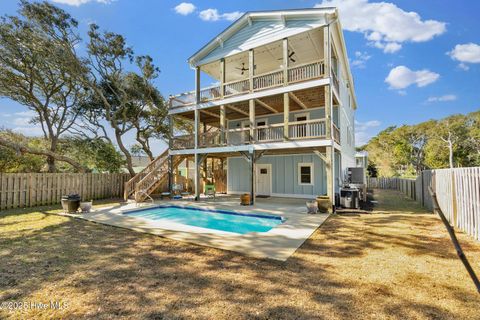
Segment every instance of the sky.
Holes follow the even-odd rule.
[[[480,22],[477,14],[480,10],[480,1],[462,0],[455,1],[439,0],[403,0],[378,2],[366,0],[296,0],[216,1],[194,0],[185,2],[166,0],[48,0],[64,9],[79,21],[80,32],[83,38],[90,22],[96,23],[103,29],[123,34],[136,54],[149,54],[161,71],[156,84],[164,96],[194,89],[194,73],[187,64],[186,59],[227,27],[244,12],[249,11],[338,6],[355,85],[358,107],[356,114],[356,145],[362,145],[380,131],[390,126],[417,123],[431,119],[437,119],[456,113],[465,113],[480,110]],[[29,123],[31,115],[27,108],[7,99],[0,99],[0,127],[10,128],[26,134],[38,134],[40,130]],[[15,14],[18,7],[17,0],[0,0],[0,15]],[[159,142],[154,145],[155,153],[159,153],[167,146]],[[133,137],[128,137],[127,143],[133,143]]]

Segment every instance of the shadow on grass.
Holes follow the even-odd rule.
[[[369,318],[374,317],[451,319],[459,315],[436,303],[419,302],[396,292],[395,287],[380,284],[366,285],[358,279],[349,276],[342,266],[347,261],[367,259],[369,253],[390,246],[406,249],[409,254],[428,255],[436,259],[455,259],[442,248],[445,244],[443,238],[433,245],[429,236],[413,235],[407,224],[413,221],[407,216],[361,216],[332,218],[300,248],[295,256],[284,262],[252,258],[235,253],[178,242],[128,230],[100,225],[65,217],[39,229],[6,237],[0,233],[0,300],[68,300],[71,308],[51,314],[46,311],[31,311],[30,317],[52,315],[60,318],[91,317],[106,319],[115,317],[160,319],[165,318],[229,318],[262,319],[283,318],[296,319]],[[459,288],[452,294],[449,288],[444,288],[443,298],[464,304],[474,312],[475,294]],[[378,229],[392,227],[405,229],[406,234],[399,232],[387,235]],[[38,211],[22,214],[26,218]],[[51,209],[44,209],[41,213],[48,213]]]

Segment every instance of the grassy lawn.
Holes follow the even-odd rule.
[[[173,241],[154,236],[54,215],[56,208],[40,208],[0,213],[0,301],[23,301],[47,303],[51,300],[65,302],[67,307],[61,310],[0,311],[0,318],[149,318],[202,318],[206,319],[243,318],[342,319],[346,318],[405,319],[480,319],[480,298],[456,254],[439,219],[398,193],[387,191],[375,191],[379,204],[372,215],[336,216],[330,219],[286,262],[251,258],[235,253]],[[459,238],[474,268],[480,273],[480,244],[459,233]]]

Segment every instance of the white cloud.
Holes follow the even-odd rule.
[[[457,96],[452,94],[446,94],[448,95],[438,96],[433,96],[428,98],[426,102],[430,103],[431,102],[444,102],[453,101],[457,100]]]
[[[241,17],[243,13],[238,11],[227,13],[219,13],[217,9],[214,9],[210,8],[200,12],[199,15],[200,18],[205,21],[212,21],[225,20],[232,21],[236,20]]]
[[[458,66],[459,68],[465,71],[467,71],[471,68],[466,64],[464,63],[460,63]]]
[[[56,3],[57,3],[69,5],[74,6],[79,6],[87,3],[92,1],[105,4],[108,4],[114,1],[115,0],[49,0]]]
[[[385,80],[385,82],[389,84],[391,89],[405,89],[411,85],[415,84],[419,87],[423,87],[428,85],[436,81],[440,76],[439,74],[430,71],[426,69],[417,71],[413,71],[408,68],[404,66],[397,66],[391,70],[389,74]]]
[[[469,70],[467,63],[480,63],[480,45],[473,43],[469,43],[465,44],[459,44],[455,46],[452,50],[446,53],[453,59],[460,62],[459,67],[464,70]]]
[[[29,110],[27,111],[18,112],[11,114],[7,115],[14,118],[9,120],[9,124],[15,127],[11,129],[15,132],[21,133],[28,136],[36,136],[44,134],[39,124],[31,124],[32,118],[38,116],[36,112]]]
[[[31,126],[31,122],[33,118],[37,116],[37,113],[33,111],[29,110],[28,111],[18,112],[17,112],[13,114],[14,118],[12,122],[14,125],[19,126],[26,127]]]
[[[418,13],[405,11],[393,4],[388,2],[368,2],[368,0],[324,0],[314,7],[338,7],[340,14],[340,18],[344,29],[354,32],[361,32],[372,46],[382,49],[386,53],[392,53],[401,49],[403,42],[423,42],[428,41],[446,31],[446,23],[434,20],[423,20]]]
[[[12,128],[12,131],[23,134],[27,136],[38,136],[43,135],[43,132],[40,126],[34,126],[36,127],[30,126],[25,126],[27,127],[20,126]]]
[[[182,2],[173,9],[178,13],[178,14],[186,16],[194,12],[196,8],[194,4],[185,2]]]
[[[360,146],[364,145],[374,136],[375,136],[377,129],[381,124],[381,122],[377,120],[372,120],[364,122],[362,122],[355,120],[355,140],[356,146]]]
[[[355,59],[351,62],[351,66],[354,67],[361,68],[365,68],[366,64],[366,62],[372,57],[366,52],[355,51]]]

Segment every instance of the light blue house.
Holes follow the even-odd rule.
[[[356,105],[354,86],[339,18],[336,8],[320,8],[316,9],[249,12],[245,14],[189,58],[188,62],[195,71],[195,90],[170,97],[170,113],[172,136],[168,156],[172,167],[186,157],[190,159],[194,172],[192,180],[198,197],[203,179],[215,184],[210,178],[211,172],[216,172],[220,162],[225,173],[226,192],[230,194],[250,193],[253,202],[256,196],[270,196],[311,198],[321,195],[328,195],[332,201],[344,177],[345,168],[355,166],[354,116]],[[183,129],[185,124],[190,124],[190,130]]]

